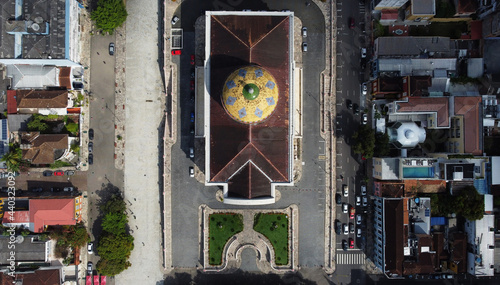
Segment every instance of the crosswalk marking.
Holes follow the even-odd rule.
[[[343,253],[345,254],[337,254],[336,256],[336,260],[337,264],[365,264],[366,256],[364,253],[353,254],[349,254]]]

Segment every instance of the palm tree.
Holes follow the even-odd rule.
[[[15,147],[11,147],[10,151],[2,156],[1,161],[5,162],[7,167],[9,171],[15,172],[19,171],[20,166],[23,160],[22,159],[22,153],[21,149]]]

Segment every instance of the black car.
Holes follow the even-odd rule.
[[[110,55],[114,55],[115,51],[115,45],[114,43],[110,43],[109,46],[109,53]]]
[[[341,233],[341,222],[339,220],[335,220],[335,230],[336,234],[340,235]]]
[[[341,204],[342,203],[341,200],[342,198],[340,194],[336,194],[336,204]]]
[[[88,159],[88,161],[89,165],[93,165],[93,154],[89,154]]]
[[[60,192],[61,190],[61,189],[56,187],[56,188],[53,187],[49,190],[52,192]]]
[[[355,115],[359,115],[359,107],[356,103],[354,106],[354,111],[353,111]]]
[[[346,240],[343,240],[342,243],[342,247],[344,251],[347,251],[348,249],[348,244]]]
[[[88,151],[89,153],[93,153],[93,142],[89,142],[88,147]]]
[[[90,140],[93,140],[94,138],[94,130],[93,129],[89,129],[88,135]]]
[[[53,174],[53,172],[49,170],[47,170],[43,172],[43,176],[52,176]]]
[[[34,192],[42,192],[43,190],[43,188],[39,187],[35,188],[32,188],[31,191]]]
[[[348,109],[352,109],[353,105],[351,100],[347,100],[346,103],[347,101],[347,107]]]

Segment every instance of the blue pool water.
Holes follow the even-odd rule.
[[[433,178],[434,176],[434,167],[403,167],[403,177],[406,178]]]

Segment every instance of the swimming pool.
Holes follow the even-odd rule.
[[[434,167],[403,167],[403,178],[433,178],[434,176]]]

